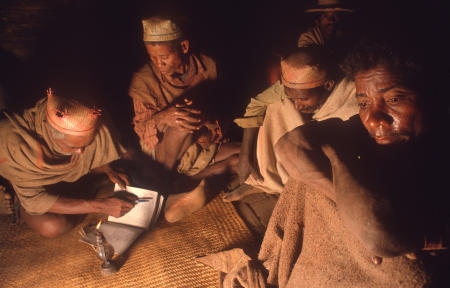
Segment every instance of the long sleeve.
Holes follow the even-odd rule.
[[[148,150],[153,150],[159,141],[157,128],[153,116],[158,110],[151,105],[145,104],[139,101],[140,100],[133,99],[133,102],[135,114],[133,120],[134,125],[134,129],[137,134]]]
[[[263,122],[266,110],[268,105],[273,103],[279,101],[284,98],[284,93],[282,84],[278,81],[267,89],[253,98],[251,98],[250,102],[246,108],[245,115],[241,118],[237,118],[233,121],[242,128],[252,128],[261,126]]]

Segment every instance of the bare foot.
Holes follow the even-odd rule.
[[[166,202],[165,207],[164,215],[166,220],[170,223],[174,223],[191,214],[203,207],[206,203],[207,199],[206,184],[205,180],[203,179],[196,188],[195,187],[192,191],[178,194],[169,195]]]

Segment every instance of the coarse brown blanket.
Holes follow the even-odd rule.
[[[372,256],[357,238],[348,232],[339,218],[336,207],[335,202],[323,193],[301,183],[290,180],[282,193],[271,218],[258,257],[269,273],[263,286],[257,281],[243,283],[242,278],[234,280],[228,280],[223,287],[265,287],[265,285],[277,285],[281,287],[423,287],[427,284],[428,279],[420,260],[410,260],[405,257],[384,258],[379,266],[372,261]],[[232,265],[240,267],[234,267],[233,275],[241,275],[243,269],[249,276],[257,272],[257,276],[248,277],[247,280],[260,279],[264,271],[259,269],[248,272],[248,262],[242,261],[242,255],[236,263],[228,263],[225,267]],[[237,257],[227,257],[222,254],[237,253],[232,251],[227,251],[218,256],[214,255],[209,256],[208,263],[215,263],[212,259],[217,258],[225,260],[233,260]],[[225,266],[223,265],[214,265],[217,270]]]
[[[46,126],[46,98],[39,100],[33,108],[25,110],[23,116],[15,114],[0,122],[0,167],[0,175],[11,182],[23,207],[31,214],[42,214],[48,211],[59,195],[50,194],[44,186],[50,185],[60,182],[74,182],[91,170],[120,158],[121,146],[113,140],[110,132],[103,124],[99,127],[98,132],[92,143],[86,146],[82,154],[64,155],[52,139]]]

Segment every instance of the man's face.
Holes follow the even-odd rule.
[[[187,54],[183,52],[183,47],[174,47],[171,43],[163,44],[153,44],[145,43],[146,49],[152,62],[159,70],[162,75],[167,75],[169,76],[176,72],[182,73],[184,64],[184,54]]]
[[[299,112],[309,114],[313,113],[323,105],[329,94],[329,91],[322,86],[310,89],[293,89],[295,88],[284,87],[284,90],[287,97],[289,99],[292,101],[295,107]]]
[[[417,104],[417,96],[415,92],[401,84],[398,77],[384,68],[380,66],[370,70],[355,74],[356,94],[360,109],[359,114],[362,122],[369,133],[375,140],[379,144],[384,145],[405,142],[420,134],[422,130],[422,120],[421,113]]]
[[[61,150],[63,152],[67,154],[80,154],[84,152],[85,147],[91,144],[96,135],[96,131],[93,132],[87,135],[81,136],[72,135],[63,133],[58,131],[54,128],[47,121],[46,123],[50,129],[49,133],[52,139],[55,143]]]
[[[334,12],[323,12],[318,20],[317,19],[318,23],[317,23],[321,30],[325,35],[328,38],[333,35],[336,29],[336,27],[339,22],[340,18],[338,13]]]

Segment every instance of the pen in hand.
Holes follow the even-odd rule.
[[[148,201],[154,198],[152,197],[143,197],[136,199],[136,203],[145,202],[150,202]]]

